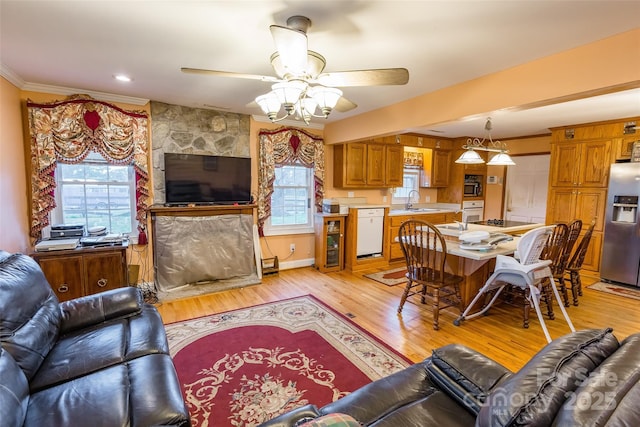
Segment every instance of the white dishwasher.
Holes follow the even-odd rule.
[[[356,253],[357,257],[372,256],[380,256],[382,253],[384,212],[384,208],[362,208],[358,210],[357,237],[357,248]]]

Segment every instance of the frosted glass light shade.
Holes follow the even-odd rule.
[[[257,97],[255,100],[262,110],[269,118],[270,120],[274,120],[276,116],[280,109],[281,105],[279,100],[275,93],[271,92]]]
[[[276,95],[287,113],[292,114],[294,110],[294,106],[300,97],[306,86],[303,82],[285,82],[277,83],[272,86],[272,90]]]
[[[324,115],[328,116],[331,111],[335,106],[342,95],[342,91],[336,88],[325,87],[321,86],[316,86],[309,89],[308,94],[317,102],[318,106]]]
[[[487,164],[488,165],[495,165],[499,166],[501,165],[506,166],[511,165],[515,165],[515,163],[512,159],[508,154],[504,152],[500,152],[491,159]]]
[[[472,149],[468,149],[455,161],[455,163],[468,164],[479,164],[484,163],[484,161],[480,155],[474,150]]]

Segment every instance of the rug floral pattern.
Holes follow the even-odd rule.
[[[254,426],[297,407],[310,403],[322,405],[336,400],[352,391],[347,384],[354,383],[356,388],[367,382],[386,376],[407,366],[410,362],[381,343],[347,319],[327,307],[312,296],[304,296],[177,323],[166,326],[171,353],[176,363],[184,394],[194,426],[207,427],[215,425]],[[233,348],[232,352],[205,353],[186,362],[176,362],[194,350],[186,348],[193,344],[213,334]],[[258,335],[249,343],[234,343],[234,338],[250,329]],[[315,352],[319,337],[330,345],[330,351]],[[338,353],[349,364],[332,363],[332,350]],[[186,364],[193,373],[181,375],[180,365]],[[294,342],[284,345],[282,336],[292,336]],[[320,396],[328,401],[318,403]]]

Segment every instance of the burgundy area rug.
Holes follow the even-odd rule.
[[[594,289],[600,291],[633,299],[640,300],[640,290],[622,285],[619,285],[601,282],[596,282],[586,288],[590,289]]]
[[[403,283],[407,282],[405,275],[407,271],[405,266],[398,268],[370,274],[363,276],[368,278],[384,284],[388,286],[394,286]]]
[[[199,427],[224,426],[255,426],[291,409],[311,403],[321,407],[376,379],[386,376],[408,366],[411,362],[314,297],[309,295],[166,325],[170,349],[193,424]]]

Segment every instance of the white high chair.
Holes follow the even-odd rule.
[[[528,231],[519,240],[515,257],[497,255],[494,272],[462,314],[453,322],[457,327],[464,319],[472,319],[488,311],[506,285],[516,286],[529,291],[528,297],[529,301],[534,307],[547,341],[552,342],[540,309],[541,283],[547,277],[550,281],[552,290],[564,317],[569,325],[571,332],[576,331],[565,309],[564,305],[556,288],[552,272],[549,266],[552,262],[551,260],[540,260],[539,258],[549,236],[553,232],[554,226],[545,226]],[[467,315],[473,307],[486,293],[498,289],[490,302],[477,313]]]

